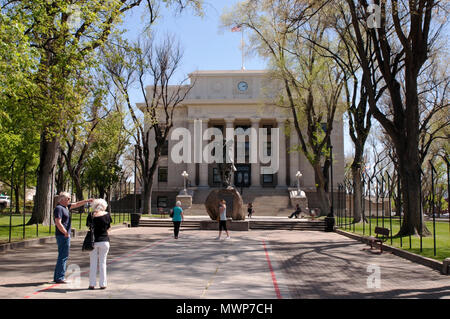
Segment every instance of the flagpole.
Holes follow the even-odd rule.
[[[241,25],[241,56],[242,64],[241,69],[244,70],[245,70],[244,63],[244,29]]]
[[[244,50],[245,46],[244,39],[244,29],[242,25],[237,25],[231,29],[231,32],[237,32],[241,31],[241,70],[245,70],[244,61]]]

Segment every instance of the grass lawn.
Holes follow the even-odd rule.
[[[55,231],[54,221],[52,220],[52,226],[45,226],[41,224],[25,226],[25,240],[40,237],[53,236]],[[11,221],[11,242],[20,241],[24,239],[23,215],[19,215],[13,214]],[[0,214],[0,245],[9,242],[10,222],[10,214]],[[87,230],[86,223],[87,213],[82,214],[72,213],[72,221],[71,228],[78,230]],[[127,213],[118,213],[112,212],[111,216],[113,221],[112,225],[116,225],[121,224],[126,221],[130,222],[130,215]],[[25,225],[31,217],[31,214],[26,214],[25,219]]]
[[[385,244],[402,249],[430,258],[442,261],[446,258],[450,257],[450,230],[448,222],[436,222],[436,255],[434,255],[433,226],[432,221],[426,221],[426,226],[432,235],[428,237],[422,237],[422,250],[421,247],[421,236],[392,237],[385,241]],[[377,225],[377,221],[375,217],[370,220],[370,228],[371,232],[369,234],[369,223],[360,223],[344,225],[340,227],[343,230],[356,233],[362,235],[370,235],[375,236],[374,230]],[[391,227],[389,218],[384,218],[384,227],[383,224],[383,219],[379,218],[378,221],[378,226],[392,229],[391,234],[395,236],[398,232],[400,228],[400,220],[396,218],[392,218],[392,228]],[[350,223],[350,218],[346,220]],[[345,221],[344,219],[340,219],[341,221]],[[335,223],[338,223],[337,218]]]

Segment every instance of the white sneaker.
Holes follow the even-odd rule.
[[[232,239],[230,238],[232,237],[228,236],[224,239]]]
[[[220,237],[219,236],[214,239],[219,240],[220,240]]]

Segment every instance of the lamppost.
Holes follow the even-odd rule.
[[[187,195],[187,189],[186,187],[187,183],[187,179],[189,175],[186,171],[183,171],[181,175],[184,179],[184,195]]]
[[[297,196],[300,196],[300,179],[302,176],[301,172],[299,171],[298,170],[296,174],[297,180]]]
[[[330,141],[330,159],[331,181],[330,186],[331,192],[330,190],[331,199],[331,203],[330,212],[325,219],[326,226],[325,229],[326,232],[333,232],[334,230],[335,221],[334,217],[334,213],[333,186],[333,161],[332,150],[331,139]]]
[[[136,143],[134,146],[134,195],[133,208],[133,212],[131,215],[131,227],[138,227],[139,225],[140,218],[141,216],[137,212],[137,161],[137,157],[138,147],[139,147]]]
[[[331,193],[330,191],[331,197],[331,206],[330,211],[331,217],[334,217],[334,206],[333,189],[333,147],[334,146],[330,145],[330,161],[331,179]]]

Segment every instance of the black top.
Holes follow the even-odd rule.
[[[98,217],[94,217],[93,221],[95,242],[109,242],[109,237],[107,231],[110,227],[110,225],[112,221],[111,217],[109,213],[106,214]],[[92,221],[92,216],[90,213],[87,218],[86,225],[89,227]]]

